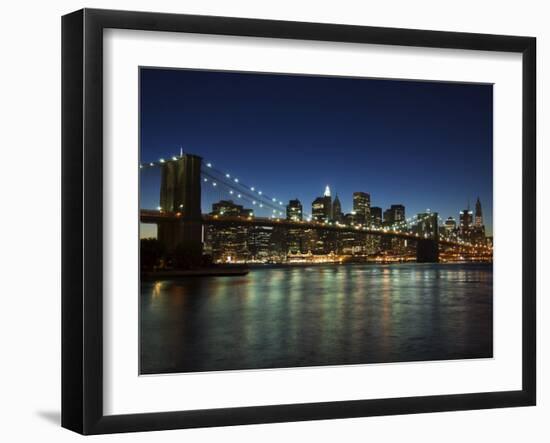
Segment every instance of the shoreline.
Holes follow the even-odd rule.
[[[399,265],[420,265],[424,266],[439,265],[492,265],[492,262],[478,261],[442,262],[436,263],[398,262],[370,262],[353,262],[341,263],[337,262],[317,263],[251,263],[239,265],[218,265],[208,268],[201,268],[185,270],[165,270],[141,272],[140,277],[141,281],[165,280],[194,277],[231,277],[246,276],[251,270],[286,268],[301,268],[331,266],[331,267],[342,266],[376,266]]]

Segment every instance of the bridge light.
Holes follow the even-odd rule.
[[[276,202],[276,198],[272,198],[272,201],[275,202]]]
[[[237,197],[240,198],[241,198],[241,194],[238,194]]]
[[[211,163],[207,163],[207,167],[210,168],[212,167],[212,164]]]
[[[144,167],[143,166],[141,163],[139,166],[140,169]]]
[[[204,178],[204,182],[207,182],[209,180],[206,178]]]
[[[154,166],[154,163],[152,162],[151,161],[150,166]]]
[[[235,192],[232,190],[230,190],[229,193],[232,194]]]
[[[214,187],[218,185],[217,184],[216,182],[213,182],[213,185]]]
[[[255,191],[255,188],[253,187],[251,187],[251,191]]]
[[[235,178],[234,181],[236,183],[240,182],[239,181],[238,178]]]
[[[163,163],[166,161],[162,158],[161,157],[159,161],[161,162],[159,163]]]
[[[260,203],[259,207],[263,207],[263,204]]]
[[[230,174],[226,173],[228,174],[225,174],[226,178],[230,178]]]
[[[157,208],[158,211],[162,211],[162,209],[159,205]]]
[[[178,157],[174,156],[173,155],[172,160],[176,161],[178,159],[176,158]]]
[[[283,205],[283,202],[281,201],[278,202],[280,203],[278,204]]]
[[[256,203],[256,201],[252,201],[252,204],[255,205]]]
[[[258,194],[261,195],[262,195],[262,191],[258,191]]]

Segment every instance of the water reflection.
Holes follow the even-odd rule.
[[[483,264],[399,264],[395,265],[332,265],[279,268],[259,268],[242,277],[225,277],[191,278],[182,281],[148,282],[141,285],[141,373],[155,373],[263,368],[486,357],[492,357],[492,266]]]

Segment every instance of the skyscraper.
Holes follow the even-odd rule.
[[[405,209],[404,205],[398,204],[394,204],[396,205],[391,205],[391,208],[389,208],[393,211],[394,217],[394,222],[398,223],[401,222],[405,221]]]
[[[305,247],[304,240],[305,235],[302,229],[292,227],[287,230],[287,253],[294,254],[302,252]],[[287,216],[287,220],[296,221],[300,221],[303,219],[302,204],[297,198],[289,201],[286,210]]]
[[[392,224],[399,223],[405,221],[405,209],[404,205],[398,204],[394,204],[384,212],[384,224]]]
[[[370,221],[370,194],[363,192],[353,192],[353,211],[355,214],[355,219],[356,223],[363,224],[368,224]]]
[[[481,203],[479,197],[478,197],[476,202],[475,211],[474,225],[472,231],[471,239],[474,243],[479,244],[486,244],[485,233],[485,228],[483,223],[483,219]]]
[[[475,211],[475,223],[474,221],[475,226],[479,228],[479,227],[483,226],[483,220],[482,209],[479,197],[478,197],[476,202]]]
[[[459,218],[459,235],[462,240],[469,241],[471,237],[473,213],[469,208],[460,211]]]
[[[371,207],[370,209],[371,223],[374,227],[378,227],[381,226],[382,222],[382,208],[380,207]]]
[[[449,216],[445,221],[443,225],[444,232],[447,237],[454,239],[456,239],[457,229],[457,224],[455,219],[451,216]]]
[[[209,248],[212,252],[214,262],[240,262],[249,260],[248,237],[248,230],[246,226],[242,225],[230,225],[217,228],[209,225],[206,230],[206,235]],[[231,200],[222,200],[212,205],[212,210],[210,214],[221,218],[226,217],[233,217],[237,216],[248,217],[252,215],[253,211],[235,203]]]
[[[334,200],[332,203],[332,218],[334,221],[341,222],[343,221],[343,215],[341,207],[341,204],[337,194],[336,195]]]
[[[301,221],[303,218],[302,206],[301,202],[297,199],[293,199],[295,200],[290,200],[286,208],[286,214],[287,220],[297,221]]]
[[[312,216],[314,220],[319,221],[326,222],[331,221],[332,217],[332,201],[330,193],[330,189],[328,184],[325,189],[324,196],[316,198],[312,203]]]

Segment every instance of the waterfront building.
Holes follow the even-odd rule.
[[[271,260],[271,244],[273,235],[274,227],[268,226],[253,226],[248,228],[247,237],[247,242],[248,254],[251,261],[265,263]]]
[[[277,226],[273,228],[272,234],[270,238],[270,255],[269,260],[270,262],[279,263],[286,261],[288,248],[287,241],[287,229],[283,227]]]
[[[250,255],[248,247],[248,230],[246,226],[236,225],[229,225],[220,227],[206,226],[206,239],[209,244],[208,249],[212,254],[213,261],[217,263],[226,263],[243,262],[248,261]],[[222,200],[212,205],[212,212],[209,214],[220,218],[227,217],[249,217],[253,215],[253,211],[235,203],[231,200]]]

